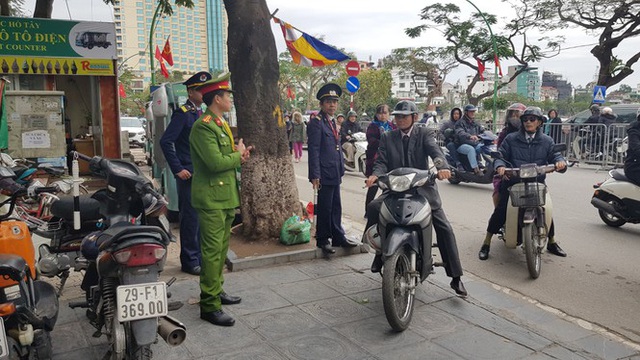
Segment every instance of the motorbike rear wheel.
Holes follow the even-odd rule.
[[[524,247],[528,270],[530,275],[533,279],[537,279],[539,277],[541,269],[541,249],[539,249],[537,239],[538,235],[533,223],[523,225],[522,230],[522,238]]]
[[[415,294],[413,293],[415,277],[411,273],[410,251],[403,247],[399,249],[390,257],[385,261],[383,269],[383,278],[382,287],[383,303],[386,317],[393,330],[399,332],[406,330],[411,320],[413,313]]]
[[[599,209],[598,213],[603,222],[609,226],[614,227],[619,227],[627,223],[625,220],[604,211]],[[605,201],[615,208],[621,208],[622,204],[616,198],[610,198]]]

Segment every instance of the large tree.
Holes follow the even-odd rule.
[[[535,25],[530,19],[535,15],[535,10],[526,6],[519,8],[515,17],[505,24],[499,26],[496,16],[485,13],[472,13],[466,19],[461,19],[461,9],[455,4],[447,4],[437,3],[423,8],[420,14],[423,24],[406,30],[407,35],[414,38],[421,36],[426,30],[435,30],[443,35],[448,45],[438,49],[438,52],[453,57],[457,62],[474,70],[475,76],[466,89],[468,101],[473,104],[478,104],[480,100],[494,94],[492,89],[476,96],[471,91],[480,79],[476,58],[484,63],[494,61],[494,52],[502,62],[507,59],[515,60],[520,66],[506,81],[500,82],[498,88],[504,87],[521,73],[527,70],[531,63],[548,56],[539,45],[530,42],[525,33]],[[544,38],[547,42],[546,47],[552,50],[558,49],[557,39]],[[496,47],[495,52],[491,34],[483,20],[483,16],[492,27]]]
[[[239,137],[243,138],[246,143],[256,147],[250,159],[242,168],[242,201],[241,205],[245,236],[252,238],[277,238],[284,220],[293,213],[300,213],[301,209],[292,162],[286,137],[286,130],[280,105],[278,57],[274,38],[270,25],[270,14],[265,0],[249,1],[224,0],[229,22],[229,48],[228,55],[234,90],[234,102],[237,108]]]
[[[615,54],[622,42],[640,35],[640,0],[521,0],[517,8],[531,7],[536,9],[535,21],[540,30],[558,30],[575,27],[584,29],[587,33],[598,36],[598,43],[590,51],[599,63],[599,70],[597,84],[609,87],[620,82],[634,72],[632,68],[640,59],[640,51],[636,48],[632,50],[632,54],[625,60]]]

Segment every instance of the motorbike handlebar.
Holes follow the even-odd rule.
[[[86,155],[76,151],[72,151],[72,156],[83,160],[89,162],[92,160],[92,157],[90,157]]]
[[[550,165],[546,165],[538,166],[536,168],[538,175],[550,173],[556,171],[556,169],[555,165],[551,164]],[[505,175],[518,175],[521,169],[519,168],[506,168],[505,166],[504,171],[505,169]]]

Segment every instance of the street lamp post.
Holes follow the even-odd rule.
[[[118,65],[117,69],[119,74],[121,69],[125,64],[126,62],[135,56],[143,56],[147,53],[144,51],[139,51],[139,52],[130,56],[126,58]]]
[[[155,82],[154,56],[153,38],[156,26],[162,3],[159,2],[153,16],[151,25],[150,29],[149,40],[150,65],[151,75],[151,85],[153,86]]]
[[[497,110],[496,106],[497,102],[497,94],[498,68],[497,64],[494,64],[494,82],[493,105],[493,126],[495,132],[497,123]],[[492,43],[494,52],[494,59],[498,57],[497,50],[497,44],[495,40],[495,37],[493,33],[490,25],[487,19],[482,11],[470,0],[465,0],[470,4],[478,11],[480,15],[483,19],[486,24],[491,36]]]

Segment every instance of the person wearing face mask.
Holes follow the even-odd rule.
[[[496,141],[497,148],[499,148],[501,144],[507,135],[511,133],[515,132],[519,130],[521,124],[520,117],[526,108],[525,104],[519,103],[514,103],[509,106],[506,113],[505,122],[505,126],[500,132]],[[503,177],[496,175],[493,180],[494,191],[492,196],[495,208],[497,206],[500,198],[499,195],[499,187]]]
[[[528,107],[520,117],[521,125],[519,130],[508,135],[504,139],[499,149],[503,157],[495,161],[496,173],[503,178],[499,186],[499,202],[489,220],[486,236],[478,255],[480,260],[487,260],[489,253],[492,236],[500,231],[506,220],[506,215],[509,198],[508,189],[519,180],[504,178],[506,165],[518,167],[524,164],[535,163],[539,165],[555,164],[556,170],[560,172],[566,171],[566,162],[563,156],[558,152],[554,152],[554,140],[543,132],[541,128],[544,122],[544,117],[540,108],[536,107]],[[548,232],[549,241],[546,248],[552,254],[563,257],[568,256],[554,239],[555,229],[553,219]],[[544,183],[545,175],[538,176],[538,182]]]
[[[459,164],[457,153],[457,146],[455,142],[455,125],[458,120],[462,117],[462,111],[459,107],[454,107],[450,113],[450,119],[446,121],[441,124],[439,129],[439,133],[443,140],[451,158],[453,163],[449,165],[456,166]]]

